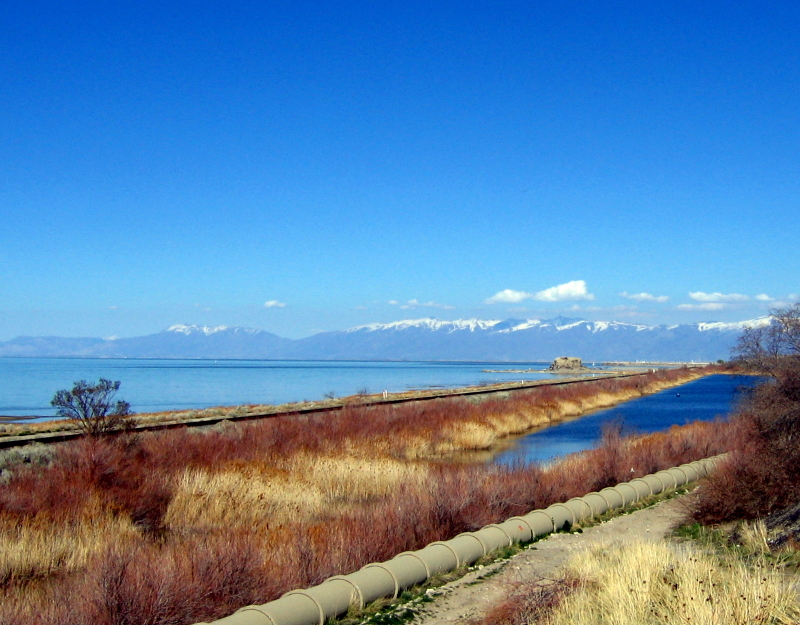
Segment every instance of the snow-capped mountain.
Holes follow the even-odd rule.
[[[0,345],[0,356],[20,356],[57,357],[62,356],[85,357],[164,358],[235,358],[250,359],[271,358],[273,354],[291,344],[291,340],[279,337],[266,331],[235,326],[222,326],[212,327],[188,325],[173,325],[165,331],[147,336],[113,339],[88,338],[84,339],[71,339],[56,337],[18,337]]]
[[[744,327],[768,323],[767,319],[728,324],[712,323],[651,326],[612,321],[591,321],[558,317],[550,320],[530,319],[441,321],[434,319],[405,320],[386,324],[371,324],[340,332],[323,333],[296,342],[291,349],[294,356],[299,358],[438,360],[548,361],[562,355],[573,355],[588,360],[638,360],[705,361],[729,358],[731,350]]]
[[[171,332],[183,334],[188,336],[200,334],[208,336],[221,332],[225,332],[235,334],[242,334],[257,335],[265,332],[264,331],[250,328],[245,328],[237,326],[227,326],[223,325],[214,327],[206,326],[176,324],[168,328],[166,332]]]
[[[232,326],[175,325],[160,333],[139,337],[120,339],[37,337],[20,337],[0,344],[0,356],[58,356],[166,358],[205,358],[359,360],[413,360],[548,361],[565,354],[593,361],[623,360],[710,361],[729,358],[731,349],[745,327],[769,324],[768,317],[734,323],[711,322],[691,324],[651,326],[612,321],[591,321],[558,317],[550,320],[528,319],[486,320],[474,319],[449,321],[427,318],[359,326],[342,331],[320,333],[300,340],[285,339],[262,330]]]
[[[424,318],[422,319],[397,321],[385,324],[376,323],[367,325],[357,326],[345,331],[350,333],[364,330],[371,331],[392,330],[423,329],[435,331],[443,330],[449,332],[453,332],[461,330],[466,330],[473,331],[490,329],[503,322],[496,320],[485,320],[475,319],[448,321],[444,321],[433,318]]]

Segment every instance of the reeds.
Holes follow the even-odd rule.
[[[242,423],[204,432],[184,430],[78,441],[61,445],[48,467],[13,467],[11,480],[0,491],[0,525],[6,545],[14,544],[0,563],[0,623],[187,623],[219,617],[246,603],[264,603],[293,588],[307,586],[399,553],[605,486],[638,475],[724,451],[725,428],[696,424],[629,441],[610,431],[598,448],[547,469],[535,466],[506,468],[422,460],[445,451],[475,445],[475,432],[489,431],[492,436],[527,428],[533,419],[555,417],[679,379],[679,373],[655,374],[649,382],[627,379],[521,392],[504,401],[435,400],[397,406],[350,407],[340,412]]]
[[[663,543],[639,543],[627,546],[611,545],[580,555],[566,567],[565,578],[579,581],[578,589],[564,598],[545,621],[549,625],[593,625],[610,621],[618,625],[684,625],[688,623],[700,623],[710,625],[750,625],[754,623],[796,623],[800,615],[800,606],[796,591],[777,567],[764,557],[744,561],[738,558],[720,559],[690,544],[676,545]]]

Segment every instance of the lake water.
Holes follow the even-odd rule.
[[[709,420],[728,414],[734,408],[743,389],[750,389],[764,379],[753,376],[711,375],[680,386],[638,399],[536,432],[521,438],[509,449],[494,457],[493,462],[506,465],[515,463],[546,462],[560,456],[592,448],[600,438],[603,424],[619,420],[623,426],[623,433],[648,433],[666,429],[672,425],[681,425],[699,420]]]
[[[0,358],[0,415],[53,417],[56,413],[49,404],[56,390],[71,388],[76,380],[97,381],[100,377],[122,381],[118,397],[129,402],[134,412],[195,409],[226,405],[253,404],[278,404],[322,399],[325,394],[332,392],[338,397],[353,395],[364,389],[371,393],[378,393],[385,389],[392,392],[431,388],[450,388],[512,381],[552,378],[552,373],[485,372],[484,369],[545,369],[550,363],[533,362],[527,363],[436,362],[201,360],[37,358]]]

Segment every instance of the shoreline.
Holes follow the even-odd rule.
[[[479,400],[484,397],[540,387],[555,386],[632,377],[646,375],[650,371],[638,371],[574,376],[543,380],[505,382],[483,386],[462,387],[455,389],[430,389],[388,394],[385,398],[382,394],[358,395],[326,400],[278,405],[260,405],[224,406],[199,410],[162,412],[135,415],[135,424],[132,429],[138,431],[171,429],[178,427],[203,427],[231,421],[247,421],[289,416],[306,416],[350,408],[409,403],[410,402],[463,397],[474,397]],[[33,442],[50,443],[78,438],[82,435],[66,419],[32,423],[16,423],[5,421],[0,416],[0,448],[18,446]],[[685,367],[688,372],[702,367]]]
[[[452,461],[462,463],[491,463],[496,456],[512,448],[516,442],[528,436],[556,426],[586,417],[598,412],[610,409],[630,401],[684,385],[709,375],[726,374],[731,372],[714,371],[705,373],[700,376],[692,376],[670,384],[660,385],[656,388],[649,389],[637,396],[627,397],[620,397],[615,401],[601,405],[595,405],[579,412],[566,414],[558,418],[552,418],[545,423],[538,424],[526,430],[519,432],[512,432],[496,439],[488,447],[465,448],[444,454],[435,460],[448,462]]]

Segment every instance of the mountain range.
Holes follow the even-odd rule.
[[[719,322],[652,326],[611,321],[591,321],[558,317],[548,320],[529,319],[485,320],[476,319],[447,321],[429,318],[360,326],[342,331],[323,332],[303,339],[286,339],[263,330],[233,326],[175,325],[159,333],[139,337],[108,339],[94,338],[32,337],[22,336],[0,343],[0,357],[65,357],[265,359],[328,360],[418,360],[516,362],[549,361],[563,355],[576,356],[588,361],[712,361],[729,358],[736,341],[745,327],[769,324],[769,317],[734,323]]]

